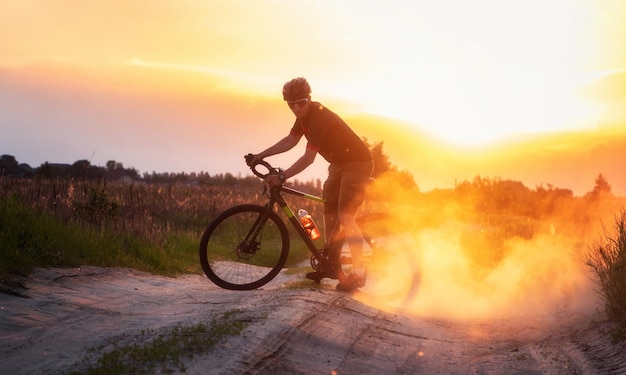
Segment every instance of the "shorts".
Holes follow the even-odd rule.
[[[373,170],[373,161],[365,162],[353,162],[338,164],[331,164],[329,167],[329,175],[323,186],[323,196],[325,201],[324,210],[324,215],[351,214],[356,214],[356,212],[363,202],[367,186],[369,183]]]

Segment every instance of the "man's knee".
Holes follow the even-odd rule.
[[[340,223],[344,228],[348,227],[352,227],[356,226],[356,222],[355,215],[350,213],[342,213],[344,214],[340,214],[338,218]]]

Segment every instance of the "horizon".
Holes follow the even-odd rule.
[[[71,163],[78,160],[88,160],[94,165],[103,165],[110,160],[115,160],[142,173],[197,173],[245,175],[250,173],[242,158],[247,152],[256,152],[285,134],[294,119],[280,98],[265,98],[249,94],[216,92],[211,85],[199,91],[184,90],[187,82],[202,79],[215,81],[215,77],[198,76],[194,73],[177,74],[162,82],[156,82],[151,78],[164,75],[161,71],[144,71],[137,67],[125,67],[119,71],[103,73],[86,69],[78,70],[64,64],[45,65],[34,70],[28,68],[12,69],[10,77],[0,70],[0,82],[6,83],[0,92],[13,93],[3,102],[11,111],[0,111],[0,121],[5,125],[15,109],[28,103],[38,111],[18,112],[22,130],[31,133],[25,138],[12,131],[0,140],[3,151],[30,165],[40,165],[46,161]],[[536,168],[528,164],[522,172],[519,163],[527,164],[541,156],[545,159],[559,150],[558,158],[563,159],[563,154],[586,153],[607,143],[606,136],[620,142],[625,122],[600,124],[596,129],[525,133],[482,144],[459,145],[408,122],[352,109],[351,104],[322,97],[321,101],[343,116],[359,134],[373,143],[383,142],[385,151],[394,165],[411,173],[422,190],[453,187],[456,182],[471,179],[478,175],[517,180],[528,186],[551,185],[572,190],[578,196],[590,191],[598,174],[605,176],[617,194],[626,195],[626,185],[616,164],[623,153],[614,150],[615,161],[605,160],[598,168],[590,161],[580,160],[560,161],[563,171],[555,170],[557,166],[539,173],[528,171],[547,168],[544,159]],[[326,162],[319,156],[314,165],[297,177],[302,181],[325,177]],[[285,154],[272,157],[272,164],[285,167],[296,158],[305,145],[302,141],[295,149]],[[60,119],[67,126],[58,130],[53,124]],[[509,158],[509,165],[496,165],[498,160]],[[520,159],[523,154],[533,156]],[[184,120],[185,127],[177,125]]]
[[[457,184],[466,181],[470,182],[477,177],[492,179],[518,181],[531,190],[543,187],[571,190],[575,196],[582,196],[594,189],[596,177],[603,175],[611,187],[613,193],[618,197],[626,197],[626,179],[615,178],[621,174],[607,173],[600,170],[596,173],[590,172],[586,174],[588,178],[583,183],[584,187],[575,188],[566,183],[554,182],[554,179],[531,182],[512,173],[508,175],[504,174],[487,174],[478,172],[474,174],[466,174],[461,177],[447,176],[453,179],[453,184],[444,186],[431,183],[426,185],[412,170],[398,165],[393,157],[389,157],[391,164],[400,170],[407,171],[412,174],[420,192],[426,192],[441,189],[454,189]],[[477,156],[475,150],[452,148],[443,151],[450,159],[454,153],[460,159],[475,158],[480,161],[490,159],[490,154],[501,153],[503,149],[511,150],[516,143],[521,144],[521,150],[525,149],[528,143],[537,144],[545,143],[551,146],[558,145],[557,138],[566,143],[570,142],[572,138],[583,139],[587,144],[591,134],[597,136],[600,143],[606,145],[605,136],[600,132],[578,131],[580,132],[570,132],[554,133],[548,136],[538,137],[522,142],[518,140],[511,140],[508,144],[504,142],[493,144],[487,149],[481,149],[481,154]],[[126,160],[115,158],[100,162],[85,158],[80,158],[73,160],[59,160],[47,159],[40,162],[30,162],[20,156],[0,151],[4,155],[13,156],[19,164],[26,164],[35,170],[45,163],[71,165],[80,160],[88,160],[92,166],[106,168],[106,162],[113,160],[122,165],[126,169],[135,169],[140,177],[144,174],[160,174],[167,173],[178,174],[182,173],[193,174],[207,173],[212,176],[230,174],[238,178],[249,177],[255,177],[245,164],[244,169],[235,171],[231,170],[212,171],[202,170],[178,170],[154,169],[150,171],[138,169]],[[322,165],[322,170],[318,172],[316,168],[312,168],[308,174],[296,175],[293,179],[304,183],[325,178],[325,171],[326,165]],[[606,132],[617,142],[613,146],[622,149],[626,144],[626,130],[617,129]],[[389,156],[389,152],[383,140],[383,151]],[[577,169],[580,163],[574,163],[569,168]],[[440,142],[437,146],[446,148],[445,142]],[[428,142],[432,142],[432,139],[424,138]],[[429,151],[430,152],[442,152],[441,150]],[[618,166],[617,173],[621,170]]]

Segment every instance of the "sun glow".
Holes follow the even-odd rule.
[[[237,33],[243,33],[235,53],[206,57],[207,65],[182,64],[152,61],[150,65],[214,74],[230,81],[229,87],[239,86],[239,92],[276,96],[283,82],[295,76],[305,76],[312,82],[314,98],[350,102],[351,109],[404,120],[445,140],[460,144],[473,144],[493,141],[516,134],[594,127],[600,108],[577,94],[589,76],[592,57],[598,53],[592,30],[596,4],[588,0],[560,1],[516,1],[480,0],[469,2],[449,0],[437,2],[387,3],[383,6],[377,3],[364,2],[356,9],[350,1],[333,2],[332,10],[314,3],[307,8],[311,17],[301,20],[302,26],[286,33],[276,26],[294,27],[293,14],[302,4],[285,3],[263,21],[267,25],[252,38],[245,30],[228,28],[216,34],[228,34],[227,42]],[[226,48],[224,41],[213,40],[213,44]],[[269,58],[276,50],[278,59]]]
[[[517,133],[561,130],[593,125],[599,109],[575,94],[585,77],[583,67],[590,42],[588,38],[588,4],[580,1],[564,2],[531,1],[525,2],[507,2],[482,0],[470,3],[450,2],[415,3],[413,10],[387,18],[393,21],[359,42],[378,53],[372,60],[376,67],[369,76],[340,93],[364,103],[366,110],[412,122],[447,140],[459,143],[477,143],[499,139],[504,136]]]

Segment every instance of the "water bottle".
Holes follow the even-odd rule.
[[[319,230],[313,220],[310,214],[304,209],[300,209],[298,212],[298,216],[303,227],[308,233],[312,240],[315,240],[319,238],[321,234]]]

